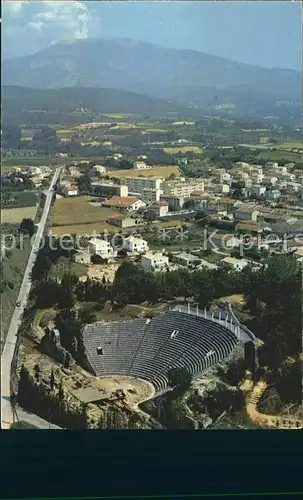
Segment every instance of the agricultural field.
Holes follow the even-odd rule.
[[[8,223],[17,224],[21,222],[23,218],[29,218],[34,219],[35,217],[36,211],[37,209],[36,204],[35,206],[18,208],[9,208],[1,209],[1,223]]]
[[[296,141],[288,140],[290,141],[285,141],[279,144],[273,146],[274,148],[287,150],[288,149],[303,149],[303,141]]]
[[[63,198],[57,199],[53,208],[51,216],[53,227],[63,226],[86,225],[93,223],[98,223],[105,222],[108,217],[116,213],[117,212],[107,208],[104,208],[92,203],[93,197],[91,196],[79,196],[81,197],[69,198]]]
[[[194,146],[188,145],[190,146],[178,146],[163,148],[165,153],[171,154],[184,153],[191,152],[197,154],[203,153],[202,152],[202,148],[198,146]]]
[[[14,248],[9,252],[7,252],[6,257],[2,260],[1,265],[2,276],[1,277],[1,308],[0,312],[1,322],[1,352],[4,339],[8,330],[10,322],[15,306],[23,276],[29,256],[31,247],[30,242],[30,238],[24,238],[23,248]]]
[[[165,178],[166,179],[171,175],[180,176],[180,171],[178,167],[174,166],[161,166],[157,167],[153,167],[149,169],[143,170],[120,170],[111,172],[109,176],[119,178],[132,177],[136,177],[140,176],[145,177],[152,177],[156,176]]]
[[[74,262],[70,262],[68,258],[61,257],[55,264],[53,264],[50,270],[50,276],[55,279],[60,278],[65,274],[71,273],[79,278],[87,275],[87,266],[81,263]]]
[[[91,222],[93,223],[79,224],[75,223],[67,225],[53,226],[50,229],[52,235],[58,237],[75,234],[76,235],[83,235],[92,236],[96,234],[100,234],[105,232],[112,233],[120,232],[120,228],[109,224],[106,222]]]

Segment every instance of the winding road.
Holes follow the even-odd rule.
[[[5,342],[1,358],[1,429],[10,429],[10,425],[14,422],[14,418],[11,403],[11,390],[10,386],[11,366],[18,337],[18,330],[21,324],[23,315],[27,302],[31,286],[31,272],[36,261],[49,213],[53,195],[53,189],[59,177],[62,167],[56,169],[47,193],[43,211],[33,242],[31,251],[20,289],[18,298],[16,303],[21,305],[15,307]],[[31,422],[38,427],[42,429],[39,417],[31,414]],[[35,416],[37,420],[35,424],[33,422]],[[14,412],[18,414],[18,408]]]

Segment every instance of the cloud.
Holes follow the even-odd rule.
[[[19,14],[22,9],[24,6],[24,5],[28,4],[28,0],[13,0],[15,1],[7,0],[3,0],[3,5],[4,11],[12,15]]]
[[[56,29],[56,32],[60,31],[61,37],[64,32],[64,37],[79,38],[87,38],[90,31],[90,25],[93,19],[91,14],[86,4],[79,1],[60,1],[47,1],[39,2],[40,6],[40,10],[33,15],[28,23],[29,29],[40,31],[45,29],[50,30]]]

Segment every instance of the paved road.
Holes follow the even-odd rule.
[[[36,427],[40,429],[63,430],[62,428],[43,419],[17,406],[16,410],[15,410],[18,416],[18,420],[20,421],[24,421],[35,426]]]
[[[57,182],[62,166],[56,170],[48,190],[42,215],[38,227],[20,289],[17,301],[22,304],[18,307],[16,306],[12,317],[8,333],[5,342],[1,359],[1,429],[9,428],[13,421],[13,417],[10,399],[10,379],[11,365],[18,336],[18,330],[21,324],[23,313],[26,306],[31,286],[31,272],[36,260],[50,208],[53,194],[53,185]]]

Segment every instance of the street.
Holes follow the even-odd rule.
[[[56,183],[61,171],[61,167],[56,170],[48,190],[42,215],[39,223],[27,265],[16,303],[20,303],[20,306],[15,307],[6,339],[1,359],[1,429],[8,429],[13,422],[13,416],[10,399],[10,383],[11,365],[18,336],[18,330],[21,324],[23,315],[27,302],[31,286],[31,275],[32,269],[35,263],[41,242],[49,212],[53,195],[53,187]]]

